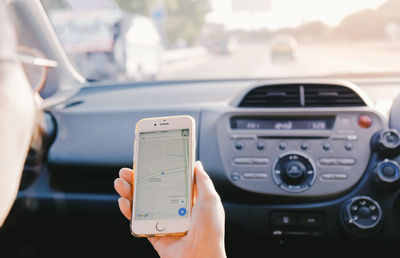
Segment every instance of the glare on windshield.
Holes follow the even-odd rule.
[[[85,0],[41,0],[63,46],[73,64],[86,78],[96,80],[125,81],[172,80],[296,77],[340,75],[347,76],[363,76],[385,74],[400,74],[400,0],[359,0],[355,1],[339,0],[148,0]]]

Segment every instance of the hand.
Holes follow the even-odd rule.
[[[168,236],[156,237],[148,237],[148,239],[158,253],[162,258],[175,257],[205,257],[209,258],[218,257],[226,257],[224,243],[225,213],[219,196],[215,190],[211,180],[203,168],[201,162],[197,161],[195,169],[194,192],[194,203],[191,218],[187,235],[179,237]],[[124,216],[129,219],[131,218],[132,202],[132,193],[133,189],[132,184],[135,173],[130,169],[124,168],[119,171],[119,177],[114,182],[114,187],[121,197],[118,201],[120,209]]]

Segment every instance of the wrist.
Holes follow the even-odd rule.
[[[217,258],[225,258],[227,257],[226,254],[225,248],[222,248],[220,249],[216,252],[214,257]]]
[[[224,258],[228,257],[226,255],[224,243],[218,243],[214,242],[214,244],[209,244],[197,246],[196,247],[192,246],[188,249],[187,249],[182,253],[182,257],[189,258],[187,257],[194,258]]]
[[[225,241],[224,233],[221,234],[223,235],[215,234],[218,236],[215,240],[215,244],[213,247],[213,256],[211,257],[220,258],[226,258]]]
[[[207,257],[218,258],[226,258],[226,254],[224,242],[223,240],[222,243],[220,243],[213,248],[209,248],[212,249],[208,251],[210,252],[207,256]]]

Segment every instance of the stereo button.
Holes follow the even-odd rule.
[[[299,215],[298,216],[298,222],[299,226],[303,226],[314,227],[322,226],[322,216],[319,214],[301,214]]]
[[[256,138],[256,136],[254,135],[230,135],[230,139],[235,140],[255,140]]]
[[[257,179],[264,180],[262,179],[267,179],[268,176],[267,173],[255,173],[255,178]]]
[[[359,138],[357,137],[359,136],[352,134],[348,135],[332,135],[331,138],[333,140],[344,140],[355,141]]]
[[[272,214],[271,219],[271,224],[274,226],[292,226],[296,224],[295,219],[295,215],[293,214]]]
[[[267,179],[267,176],[269,176],[265,173],[247,173],[247,172],[242,174],[242,179],[245,180],[263,180]]]
[[[344,150],[351,151],[353,149],[353,145],[350,143],[346,143],[344,147],[346,149]]]
[[[332,135],[331,138],[333,140],[346,140],[347,138],[347,136],[345,135]]]
[[[322,158],[319,160],[319,164],[325,166],[337,166],[335,165],[344,166],[350,166],[355,164],[356,162],[357,161],[353,158],[341,158],[337,159],[331,158]]]
[[[358,138],[358,136],[356,135],[347,135],[347,140],[352,141],[356,141]]]
[[[253,173],[243,173],[242,175],[242,179],[247,180],[255,179],[255,174]]]
[[[323,143],[322,148],[324,149],[322,150],[328,151],[332,148],[331,147],[330,143]]]
[[[322,179],[327,180],[344,180],[348,178],[347,174],[341,173],[324,173],[326,174],[322,174]]]
[[[265,146],[264,143],[257,143],[257,145],[256,146],[259,151],[260,151],[264,150]]]
[[[342,180],[347,179],[348,175],[347,177],[347,174],[341,173],[339,174],[335,174],[335,179]]]
[[[354,165],[356,162],[356,160],[352,158],[343,158],[341,159],[337,159],[337,164],[340,165],[346,165],[344,166],[350,165]]]
[[[287,148],[287,144],[285,143],[280,143],[278,146],[279,149],[281,150],[285,150]]]
[[[243,144],[239,142],[236,142],[235,145],[234,145],[237,150],[239,150],[243,149]]]
[[[267,158],[252,158],[251,161],[252,164],[262,165],[267,164],[269,163],[269,159]]]
[[[238,176],[241,175],[237,172],[232,172],[231,175],[232,180],[235,181],[239,180],[240,177]]]
[[[296,191],[301,190],[308,188],[308,186],[294,185],[288,185],[284,186],[281,186],[282,188],[287,189],[292,191]]]
[[[252,159],[249,158],[235,157],[233,161],[235,163],[233,164],[241,165],[246,164],[250,164],[252,163]]]
[[[328,180],[333,180],[334,178],[334,174],[323,174],[322,177],[323,179]]]
[[[307,143],[302,143],[300,146],[300,147],[302,150],[306,150],[310,147],[309,146]]]
[[[319,161],[320,165],[333,165],[333,166],[338,164],[338,160],[337,159],[329,158],[321,158]]]

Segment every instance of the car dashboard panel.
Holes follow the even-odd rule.
[[[371,110],[363,109],[356,111],[309,111],[300,109],[295,111],[289,110],[273,110],[269,112],[253,110],[240,111],[223,114],[218,124],[218,143],[221,154],[225,172],[231,183],[246,190],[266,194],[291,197],[295,198],[308,197],[320,198],[340,194],[350,189],[360,180],[366,169],[370,155],[370,139],[375,132],[384,128],[384,122],[380,116]],[[249,116],[253,121],[262,121],[266,119],[273,122],[276,128],[289,127],[300,119],[306,123],[312,124],[314,119],[321,121],[329,116],[334,122],[334,126],[330,129],[233,129],[226,126],[232,118],[238,115],[248,118]],[[371,120],[371,125],[367,128],[361,128],[356,121],[365,117]]]
[[[60,217],[59,223],[67,220],[62,214],[96,214],[102,208],[102,217],[109,220],[105,230],[116,222],[120,237],[148,251],[147,255],[155,255],[153,250],[138,240],[132,240],[116,205],[117,196],[111,184],[117,176],[119,168],[126,166],[131,167],[133,154],[134,128],[137,121],[146,117],[177,115],[191,115],[196,120],[197,142],[196,158],[202,161],[223,201],[226,214],[226,242],[228,255],[234,257],[262,252],[267,245],[270,255],[304,256],[312,249],[316,256],[342,254],[331,243],[348,248],[364,246],[365,253],[372,254],[381,247],[388,251],[396,245],[389,245],[400,237],[399,205],[400,179],[400,137],[396,130],[400,128],[400,115],[392,108],[390,116],[391,129],[386,115],[377,111],[364,89],[349,82],[311,79],[262,81],[247,80],[188,82],[172,82],[161,85],[122,85],[85,88],[66,102],[50,108],[47,112],[56,126],[56,134],[47,156],[47,166],[20,191],[15,209],[38,213],[37,209],[25,205],[27,200],[35,200]],[[400,100],[394,100],[394,107],[400,105]],[[388,241],[380,241],[381,236]]]

